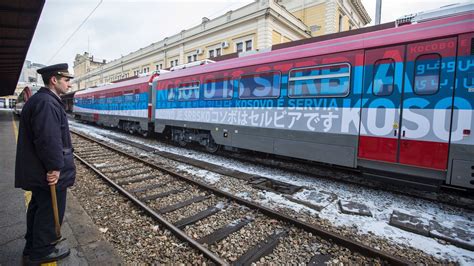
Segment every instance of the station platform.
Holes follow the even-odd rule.
[[[23,265],[22,256],[22,252],[25,244],[24,235],[26,232],[26,203],[29,195],[20,189],[14,188],[14,171],[15,165],[16,143],[18,128],[18,119],[16,119],[10,109],[0,109],[0,202],[2,202],[0,209],[0,265]],[[58,244],[61,246],[68,246],[71,250],[71,255],[64,259],[54,263],[42,264],[45,265],[87,265],[110,264],[114,265],[123,264],[123,262],[108,242],[103,239],[100,232],[91,219],[83,209],[72,193],[68,192],[66,212],[62,227],[62,235],[66,240]]]

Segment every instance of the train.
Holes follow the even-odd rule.
[[[474,84],[474,4],[450,6],[430,12],[423,12],[403,17],[395,22],[291,43],[277,49],[206,64],[184,65],[170,71],[76,92],[74,96],[73,114],[78,119],[146,135],[152,132],[166,135],[181,146],[194,141],[213,153],[222,147],[255,151],[358,170],[371,178],[400,182],[429,189],[438,189],[442,185],[471,191],[474,187],[474,135],[473,128]]]
[[[18,116],[22,115],[21,114],[22,109],[24,105],[32,95],[34,95],[41,87],[37,85],[27,85],[29,86],[25,86],[22,91],[18,96],[16,103],[13,109],[13,113]]]

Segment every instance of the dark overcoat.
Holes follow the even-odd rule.
[[[60,177],[56,187],[62,190],[74,184],[76,171],[73,159],[73,151],[66,113],[62,101],[49,89],[43,87],[27,101],[22,110],[21,114],[16,157],[15,176],[15,187],[27,190],[44,189],[50,190],[46,180],[47,171],[56,170],[60,170]]]

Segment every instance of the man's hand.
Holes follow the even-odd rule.
[[[48,171],[47,174],[47,180],[49,186],[54,185],[58,182],[60,174],[60,171],[56,171],[52,170],[54,171]]]

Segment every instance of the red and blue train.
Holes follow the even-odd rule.
[[[459,13],[443,10],[443,17],[430,17],[428,13],[404,19],[407,24],[390,27],[367,29],[314,42],[303,43],[280,49],[127,81],[77,92],[74,97],[74,113],[77,118],[144,134],[151,131],[169,135],[171,139],[183,145],[189,142],[198,142],[213,152],[220,146],[234,147],[357,169],[374,176],[400,180],[429,187],[436,187],[442,184],[469,189],[474,189],[474,25],[473,4],[466,4]]]

